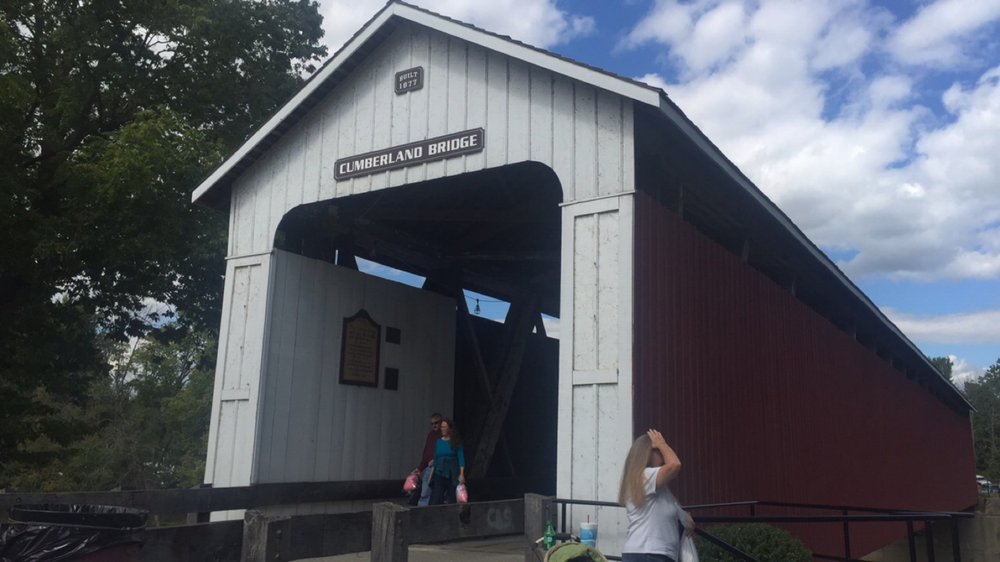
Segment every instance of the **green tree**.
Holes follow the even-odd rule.
[[[935,368],[946,378],[950,381],[952,381],[952,377],[953,363],[949,357],[933,357],[928,359]]]
[[[86,436],[64,445],[42,435],[26,443],[21,465],[8,463],[3,467],[15,488],[49,491],[69,490],[138,489],[190,487],[202,482],[211,404],[215,345],[212,335],[190,331],[181,337],[157,338],[158,333],[132,344],[106,341],[103,347],[112,366],[108,372],[91,383],[85,407],[62,408],[53,418],[64,424],[73,424],[86,429]],[[58,405],[43,390],[36,399]],[[35,457],[25,462],[25,456]]]
[[[966,382],[964,389],[965,393],[970,402],[976,410],[973,414],[974,441],[977,471],[994,481],[1000,480],[1000,357],[996,362],[987,369],[983,376],[974,381]]]
[[[225,216],[190,204],[189,191],[231,150],[301,86],[302,78],[325,53],[317,4],[312,0],[0,0],[0,217],[0,319],[0,458],[9,461],[25,451],[24,444],[42,437],[64,444],[80,436],[81,426],[60,421],[65,410],[84,406],[90,385],[109,373],[105,343],[140,337],[168,320],[189,331],[216,328],[222,286]]]

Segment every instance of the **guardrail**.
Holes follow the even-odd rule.
[[[692,516],[697,523],[831,523],[841,522],[844,542],[844,556],[813,553],[814,558],[846,562],[862,562],[851,557],[850,536],[850,524],[855,523],[893,522],[906,524],[910,562],[917,562],[914,523],[923,523],[925,527],[926,561],[935,562],[933,535],[933,525],[937,522],[948,522],[951,526],[952,552],[953,562],[961,562],[961,555],[958,520],[974,517],[974,513],[962,512],[916,511],[787,502],[751,501],[704,504],[684,506],[688,512],[710,509],[748,507],[749,516]],[[566,532],[568,505],[582,505],[602,507],[623,507],[614,502],[555,498],[545,498],[549,503],[561,505],[560,529],[562,533]],[[757,507],[769,507],[837,511],[837,515],[757,515]],[[753,558],[698,527],[696,533],[740,560],[756,562]],[[620,557],[605,555],[609,560],[620,560]],[[856,516],[850,512],[865,513]]]

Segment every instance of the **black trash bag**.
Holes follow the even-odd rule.
[[[113,506],[89,505],[23,505],[10,508],[11,523],[0,525],[0,562],[54,562],[75,560],[94,553],[103,552],[108,554],[107,559],[115,558],[113,552],[123,553],[127,550],[134,550],[142,546],[148,512],[142,510]],[[126,556],[119,556],[115,559],[128,560]]]

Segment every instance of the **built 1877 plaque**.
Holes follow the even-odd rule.
[[[339,383],[347,384],[378,387],[379,360],[379,348],[381,336],[380,325],[375,322],[366,310],[362,309],[352,316],[343,319],[343,325]]]

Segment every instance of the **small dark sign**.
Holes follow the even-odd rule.
[[[482,151],[484,147],[484,129],[478,128],[412,143],[336,160],[334,173],[335,179],[339,181],[419,164]]]
[[[424,73],[422,67],[415,67],[395,73],[395,94],[402,94],[407,92],[422,89]]]
[[[399,369],[395,368],[388,367],[385,369],[384,384],[384,388],[387,390],[398,390],[399,382]]]
[[[363,308],[353,316],[344,318],[342,335],[340,383],[347,384],[378,387],[379,355],[381,328]]]

